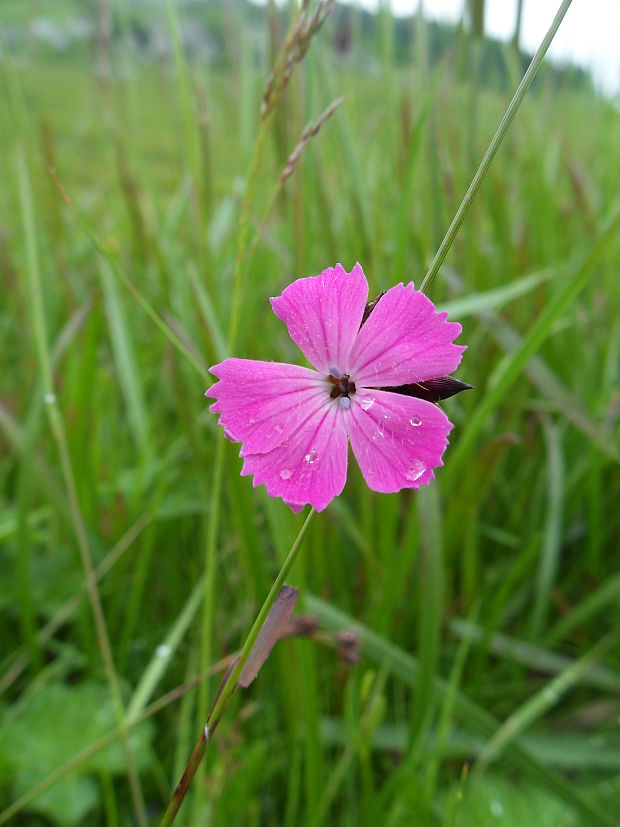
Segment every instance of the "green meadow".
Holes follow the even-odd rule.
[[[340,43],[336,10],[293,62],[288,88],[260,114],[267,81],[295,16],[244,5],[205,4],[227,59],[207,59],[184,36],[198,6],[161,0],[140,10],[166,43],[165,53],[149,57],[137,49],[131,3],[84,5],[93,26],[108,14],[109,36],[79,42],[62,52],[21,42],[4,44],[0,61],[0,825],[158,825],[198,738],[221,678],[244,639],[305,519],[240,475],[239,446],[223,440],[204,393],[211,381],[207,368],[228,355],[301,363],[302,357],[268,302],[294,280],[333,265],[362,263],[373,296],[402,280],[420,286],[523,74],[523,60],[506,44],[488,72],[482,44],[463,29],[446,30],[447,52],[435,59],[431,26],[417,18],[405,43],[385,11],[369,31],[358,11],[351,16],[350,42]],[[522,103],[427,294],[464,327],[459,342],[468,346],[457,375],[475,388],[441,404],[455,427],[433,484],[387,496],[369,491],[351,454],[346,489],[309,527],[287,583],[300,588],[297,633],[279,641],[250,688],[236,690],[176,819],[178,825],[490,827],[616,827],[620,818],[620,202],[620,113],[613,103],[545,64]],[[6,28],[28,25],[24,4],[3,0]],[[74,3],[32,4],[33,14],[71,18]]]

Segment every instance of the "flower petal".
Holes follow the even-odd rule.
[[[410,283],[405,286],[401,283],[388,290],[381,298],[359,332],[351,355],[350,374],[358,387],[392,387],[449,374],[455,370],[466,347],[451,344],[461,331],[461,327],[458,323],[446,321],[447,313],[436,312],[433,303]]]
[[[272,298],[271,303],[275,314],[286,324],[290,336],[317,370],[327,374],[335,367],[342,373],[347,372],[350,353],[359,329],[368,295],[368,285],[359,262],[348,274],[340,264],[322,271],[321,275],[299,279],[286,288],[280,297]]]
[[[443,464],[441,458],[448,442],[447,435],[453,427],[442,410],[430,402],[386,391],[360,389],[351,399],[347,424],[352,448],[367,484],[373,490],[385,493],[395,492],[405,488],[416,488],[434,478],[433,468]]]
[[[302,504],[290,502],[286,500],[284,500],[285,504],[289,506],[294,513],[299,513],[304,509],[305,505],[306,504]]]
[[[284,442],[299,426],[300,422],[319,409],[329,397],[329,388],[325,379],[313,370],[298,366],[280,363],[229,358],[209,370],[220,379],[204,394],[216,399],[210,410],[220,414],[220,422],[228,439],[243,443],[241,454],[252,453],[266,453]]]
[[[333,498],[341,493],[346,481],[347,459],[347,431],[344,420],[345,411],[327,396],[318,411],[311,414],[281,445],[266,453],[246,454],[241,475],[254,475],[254,487],[264,483],[270,496],[282,497],[295,511],[308,502],[318,511],[323,510]]]

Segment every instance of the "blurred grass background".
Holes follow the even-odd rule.
[[[239,646],[303,520],[239,476],[238,446],[224,444],[221,507],[216,494],[216,420],[203,397],[206,367],[226,354],[240,215],[267,76],[290,23],[292,10],[210,2],[28,3],[4,0],[0,172],[1,367],[0,372],[0,781],[1,822],[56,825],[157,823],[203,724],[205,707],[217,680],[192,681]],[[429,295],[463,324],[462,342],[469,345],[459,375],[476,389],[443,404],[456,427],[435,484],[421,491],[382,497],[367,490],[353,461],[345,493],[314,521],[291,579],[303,592],[298,610],[317,616],[320,632],[280,642],[252,688],[236,696],[177,823],[289,825],[616,825],[620,811],[620,543],[618,414],[620,410],[619,215],[620,116],[614,104],[596,95],[583,72],[542,68]],[[522,74],[526,58],[510,47],[484,41],[475,26],[452,28],[337,7],[309,48],[266,135],[251,210],[236,355],[296,362],[300,357],[267,302],[289,282],[335,263],[362,263],[374,294],[400,280],[420,282]],[[305,127],[339,97],[344,101],[312,140],[263,221],[280,174]],[[126,276],[187,351],[175,349],[118,276]],[[78,34],[59,50],[50,24]],[[76,216],[86,219],[105,251],[101,256]],[[359,639],[364,641],[359,663],[346,658]]]

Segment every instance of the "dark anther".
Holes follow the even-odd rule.
[[[350,375],[345,374],[339,378],[329,375],[328,380],[334,386],[330,394],[331,399],[335,399],[341,396],[348,397],[356,392],[356,387],[354,382],[350,381]]]

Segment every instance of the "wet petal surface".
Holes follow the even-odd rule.
[[[341,493],[346,482],[347,464],[347,431],[344,419],[346,412],[327,397],[318,410],[308,416],[282,444],[267,453],[245,454],[242,475],[254,475],[254,487],[264,484],[270,496],[282,497],[296,512],[309,502],[317,511],[323,510],[333,498]]]
[[[447,436],[453,426],[441,409],[428,401],[383,391],[360,389],[352,399],[347,424],[352,449],[368,486],[377,492],[390,493],[406,488],[416,488],[434,478],[433,469],[443,464],[441,458],[448,443]]]
[[[282,444],[299,426],[306,419],[320,408],[329,397],[329,391],[326,380],[313,370],[290,364],[229,358],[209,370],[221,380],[210,388],[206,395],[216,399],[210,410],[220,414],[220,422],[228,439],[243,443],[241,454],[252,453],[265,453]]]

